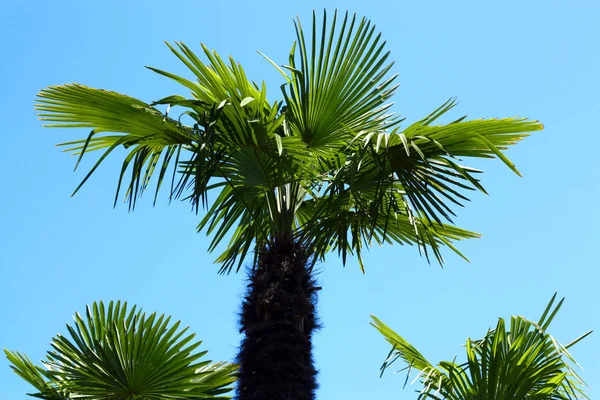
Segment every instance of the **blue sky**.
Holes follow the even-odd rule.
[[[198,50],[200,42],[241,62],[252,80],[266,80],[273,98],[278,95],[280,76],[256,51],[284,64],[294,37],[292,17],[297,14],[308,25],[311,9],[348,9],[373,20],[387,40],[401,84],[393,108],[410,122],[423,117],[451,96],[462,100],[452,116],[489,117],[525,116],[542,121],[547,129],[530,137],[508,153],[524,176],[519,179],[498,161],[475,164],[487,170],[482,181],[491,195],[474,195],[468,207],[459,211],[458,225],[483,233],[484,238],[459,244],[471,260],[470,265],[447,252],[446,268],[426,264],[414,248],[374,248],[366,258],[367,273],[362,276],[354,259],[344,268],[334,254],[319,266],[322,290],[318,307],[324,327],[315,337],[315,357],[320,373],[318,398],[385,398],[414,399],[417,385],[402,390],[404,376],[389,374],[380,379],[378,369],[389,348],[368,323],[373,313],[418,347],[432,362],[462,354],[465,337],[481,337],[499,316],[522,315],[537,319],[555,290],[568,299],[550,331],[565,344],[590,328],[598,331],[573,349],[594,398],[600,395],[599,233],[600,167],[596,160],[600,142],[595,121],[600,111],[600,30],[596,28],[600,10],[597,2],[496,1],[412,2],[371,1],[241,2],[133,2],[101,1],[8,2],[0,9],[2,52],[2,126],[0,246],[0,347],[25,352],[35,361],[42,358],[53,335],[65,331],[64,323],[93,300],[123,299],[152,311],[170,314],[192,327],[215,360],[232,360],[240,338],[235,324],[244,286],[244,275],[218,276],[213,255],[206,254],[208,240],[194,229],[199,219],[184,202],[168,205],[164,195],[154,209],[148,197],[133,214],[122,205],[111,208],[120,164],[117,156],[107,163],[74,199],[69,197],[94,157],[73,174],[74,159],[60,152],[53,144],[84,136],[87,132],[42,129],[33,112],[34,96],[44,86],[72,82],[121,92],[148,101],[186,92],[143,67],[147,64],[164,70],[184,72],[162,42],[180,40]],[[1,398],[21,399],[30,388],[11,372],[5,359],[0,359]]]

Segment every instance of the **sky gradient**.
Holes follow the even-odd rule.
[[[162,1],[130,2],[109,0],[101,2],[10,2],[0,9],[2,52],[2,125],[0,247],[0,347],[27,353],[35,362],[43,357],[54,334],[65,332],[64,323],[93,300],[125,300],[148,311],[170,314],[196,332],[213,360],[232,360],[239,342],[237,315],[244,290],[244,274],[219,275],[205,235],[194,233],[200,218],[191,212],[188,203],[168,203],[165,193],[154,208],[148,195],[131,214],[122,203],[112,208],[121,158],[113,155],[74,198],[69,196],[96,158],[90,155],[76,173],[71,172],[76,161],[52,145],[87,135],[87,131],[42,129],[33,112],[35,94],[45,86],[73,82],[120,92],[149,102],[173,94],[187,95],[187,91],[143,67],[150,66],[185,75],[185,71],[162,41],[182,41],[198,52],[200,42],[241,62],[251,80],[268,82],[270,99],[280,98],[281,77],[255,50],[259,50],[280,64],[286,63],[294,37],[292,18],[297,14],[309,26],[311,9],[348,10],[371,18],[386,40],[401,84],[393,108],[413,123],[454,95],[462,101],[449,118],[468,114],[470,118],[522,116],[540,120],[546,127],[507,152],[524,176],[517,177],[499,161],[465,163],[486,169],[482,181],[490,195],[473,194],[472,202],[458,212],[457,225],[483,233],[483,238],[458,244],[472,262],[467,263],[446,251],[446,266],[429,265],[412,247],[373,248],[365,258],[366,274],[362,275],[354,258],[343,268],[335,253],[318,265],[321,290],[318,308],[323,327],[314,340],[320,387],[317,399],[415,399],[416,384],[403,390],[404,376],[389,374],[379,379],[379,367],[389,348],[368,321],[373,313],[415,345],[431,362],[462,356],[466,337],[480,338],[499,318],[517,314],[537,320],[554,291],[568,298],[549,332],[565,344],[591,328],[597,331],[571,351],[583,368],[591,399],[600,396],[600,264],[596,252],[600,246],[598,127],[594,122],[600,112],[600,31],[597,27],[600,9],[597,2],[508,1],[404,2],[379,1],[227,2],[178,1],[174,6]],[[1,399],[21,399],[30,388],[13,373],[3,356],[0,360]]]

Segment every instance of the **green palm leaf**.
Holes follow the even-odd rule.
[[[120,192],[121,184],[127,170],[131,165],[132,173],[131,180],[126,192],[126,198],[131,208],[135,208],[135,202],[146,188],[157,165],[162,162],[157,188],[158,192],[170,161],[184,147],[192,146],[196,140],[194,132],[178,123],[144,102],[118,93],[95,89],[76,84],[50,87],[41,91],[38,95],[38,102],[36,106],[40,119],[46,122],[52,122],[46,127],[70,127],[93,128],[86,139],[60,144],[67,147],[66,151],[79,156],[75,169],[85,153],[97,150],[104,150],[103,154],[73,193],[76,193],[108,155],[121,146],[130,151],[123,163],[116,195],[115,203]],[[108,135],[103,132],[119,133]]]
[[[207,351],[196,351],[201,342],[194,340],[195,334],[187,333],[188,328],[180,329],[180,321],[170,324],[170,318],[154,313],[148,316],[135,307],[128,311],[126,303],[110,302],[107,308],[101,301],[87,308],[85,317],[76,313],[74,326],[67,325],[70,338],[58,335],[51,341],[52,349],[44,362],[46,369],[34,366],[27,357],[16,352],[5,351],[14,371],[39,391],[31,395],[50,400],[82,398],[97,400],[120,399],[210,399],[225,398],[235,380],[236,365],[212,362],[204,359]]]
[[[299,20],[295,21],[299,53],[296,58],[295,45],[290,55],[290,65],[285,67],[292,71],[293,78],[284,92],[287,109],[286,116],[293,134],[302,137],[312,151],[326,158],[334,151],[343,150],[354,136],[352,132],[375,132],[383,129],[394,122],[393,114],[386,114],[390,106],[385,104],[397,87],[394,83],[396,76],[385,78],[392,65],[386,62],[389,57],[389,52],[385,50],[385,42],[381,40],[381,34],[377,34],[371,22],[364,18],[357,22],[356,14],[351,17],[346,13],[339,26],[337,11],[328,27],[326,11],[325,11],[320,34],[315,13],[313,13],[312,35],[310,44],[308,43]]]
[[[347,250],[360,254],[361,241],[369,245],[375,232],[380,232],[384,242],[407,243],[391,236],[394,221],[408,221],[411,226],[404,231],[411,236],[408,242],[416,242],[428,258],[430,249],[439,263],[444,262],[440,250],[441,246],[448,246],[462,256],[452,245],[450,241],[432,239],[448,229],[442,221],[452,222],[453,211],[452,206],[463,206],[464,202],[469,200],[466,192],[472,190],[486,191],[474,175],[481,171],[461,165],[459,157],[493,158],[498,155],[510,168],[515,168],[501,152],[526,136],[528,132],[541,129],[540,123],[517,118],[497,120],[463,121],[464,117],[452,124],[432,126],[432,122],[454,106],[454,101],[450,100],[428,117],[403,130],[397,128],[388,133],[361,133],[357,135],[337,162],[331,163],[332,174],[325,191],[319,199],[319,216],[332,217],[332,221],[339,220],[335,232],[341,232],[340,243],[350,243]],[[336,240],[328,230],[313,229],[311,233],[317,237],[316,243],[329,243]],[[352,229],[343,214],[349,211],[361,217],[361,229]],[[455,230],[459,235],[452,239],[457,240],[478,236],[472,232]],[[352,239],[344,239],[349,234]]]
[[[556,297],[555,293],[538,323],[534,322],[522,317],[511,317],[509,330],[501,317],[495,329],[489,330],[483,339],[477,340],[468,339],[466,345],[467,361],[459,365],[455,361],[442,361],[436,366],[428,362],[412,345],[374,316],[372,324],[393,347],[388,357],[382,365],[382,372],[399,359],[409,365],[407,378],[413,368],[419,371],[418,378],[423,386],[418,399],[429,398],[459,400],[527,399],[550,400],[588,398],[583,391],[585,384],[570,364],[577,364],[567,349],[589,335],[591,330],[565,346],[556,341],[546,330],[563,303],[564,298],[553,308]]]

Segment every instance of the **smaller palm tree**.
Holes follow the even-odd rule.
[[[71,339],[58,335],[54,337],[43,368],[33,364],[28,357],[17,352],[5,351],[14,371],[38,391],[30,396],[48,400],[86,399],[91,400],[144,400],[225,399],[235,379],[236,366],[228,363],[214,363],[205,359],[206,351],[196,351],[202,342],[194,340],[195,334],[186,333],[189,327],[179,329],[180,321],[170,325],[170,318],[154,313],[149,316],[134,307],[128,311],[127,303],[111,302],[107,308],[100,302],[87,307],[85,319],[78,312],[74,317],[74,326],[66,324]]]
[[[419,371],[417,378],[423,386],[417,399],[478,400],[517,399],[551,400],[574,399],[589,399],[583,391],[584,382],[572,368],[571,364],[578,365],[567,349],[589,335],[592,331],[588,332],[566,345],[562,345],[546,332],[547,329],[562,305],[564,298],[553,308],[555,294],[537,323],[520,316],[511,316],[510,329],[507,331],[504,319],[500,318],[495,329],[491,330],[480,340],[466,339],[467,362],[461,363],[442,361],[435,366],[428,362],[420,352],[399,335],[374,316],[371,324],[380,332],[393,347],[381,368],[382,374],[396,360],[401,359],[409,365],[405,386],[413,368]]]

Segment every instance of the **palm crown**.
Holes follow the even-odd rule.
[[[79,156],[100,149],[103,153],[76,191],[114,149],[122,146],[129,150],[121,169],[116,197],[124,187],[126,200],[131,209],[156,175],[156,195],[167,177],[171,177],[170,198],[188,199],[196,210],[201,206],[210,210],[197,226],[212,235],[211,252],[231,232],[228,248],[218,258],[223,273],[239,267],[254,245],[259,250],[276,241],[297,241],[316,260],[330,251],[338,251],[345,263],[347,254],[356,254],[362,269],[361,249],[373,243],[415,244],[442,263],[440,248],[445,245],[458,252],[452,242],[478,235],[452,225],[452,206],[467,200],[463,190],[484,190],[476,177],[478,170],[460,165],[459,157],[499,158],[514,171],[518,172],[501,151],[543,125],[535,121],[518,118],[466,121],[464,117],[446,125],[436,125],[438,119],[457,104],[451,99],[425,118],[402,129],[388,102],[396,88],[396,76],[387,76],[392,65],[384,43],[369,20],[335,14],[329,23],[325,13],[320,27],[313,14],[312,34],[307,38],[299,21],[295,22],[297,40],[290,53],[288,66],[276,67],[285,78],[281,100],[269,102],[264,82],[260,85],[248,80],[242,67],[231,58],[227,64],[217,53],[203,46],[206,64],[184,44],[167,45],[195,76],[194,81],[157,69],[150,69],[176,81],[191,91],[191,97],[169,96],[150,104],[118,93],[71,84],[46,88],[39,93],[37,108],[40,118],[51,123],[47,126],[93,128],[86,139],[62,144]],[[176,119],[169,114],[171,106],[184,110]],[[217,191],[216,200],[209,206],[207,192]],[[156,106],[166,106],[166,112],[159,111]]]

